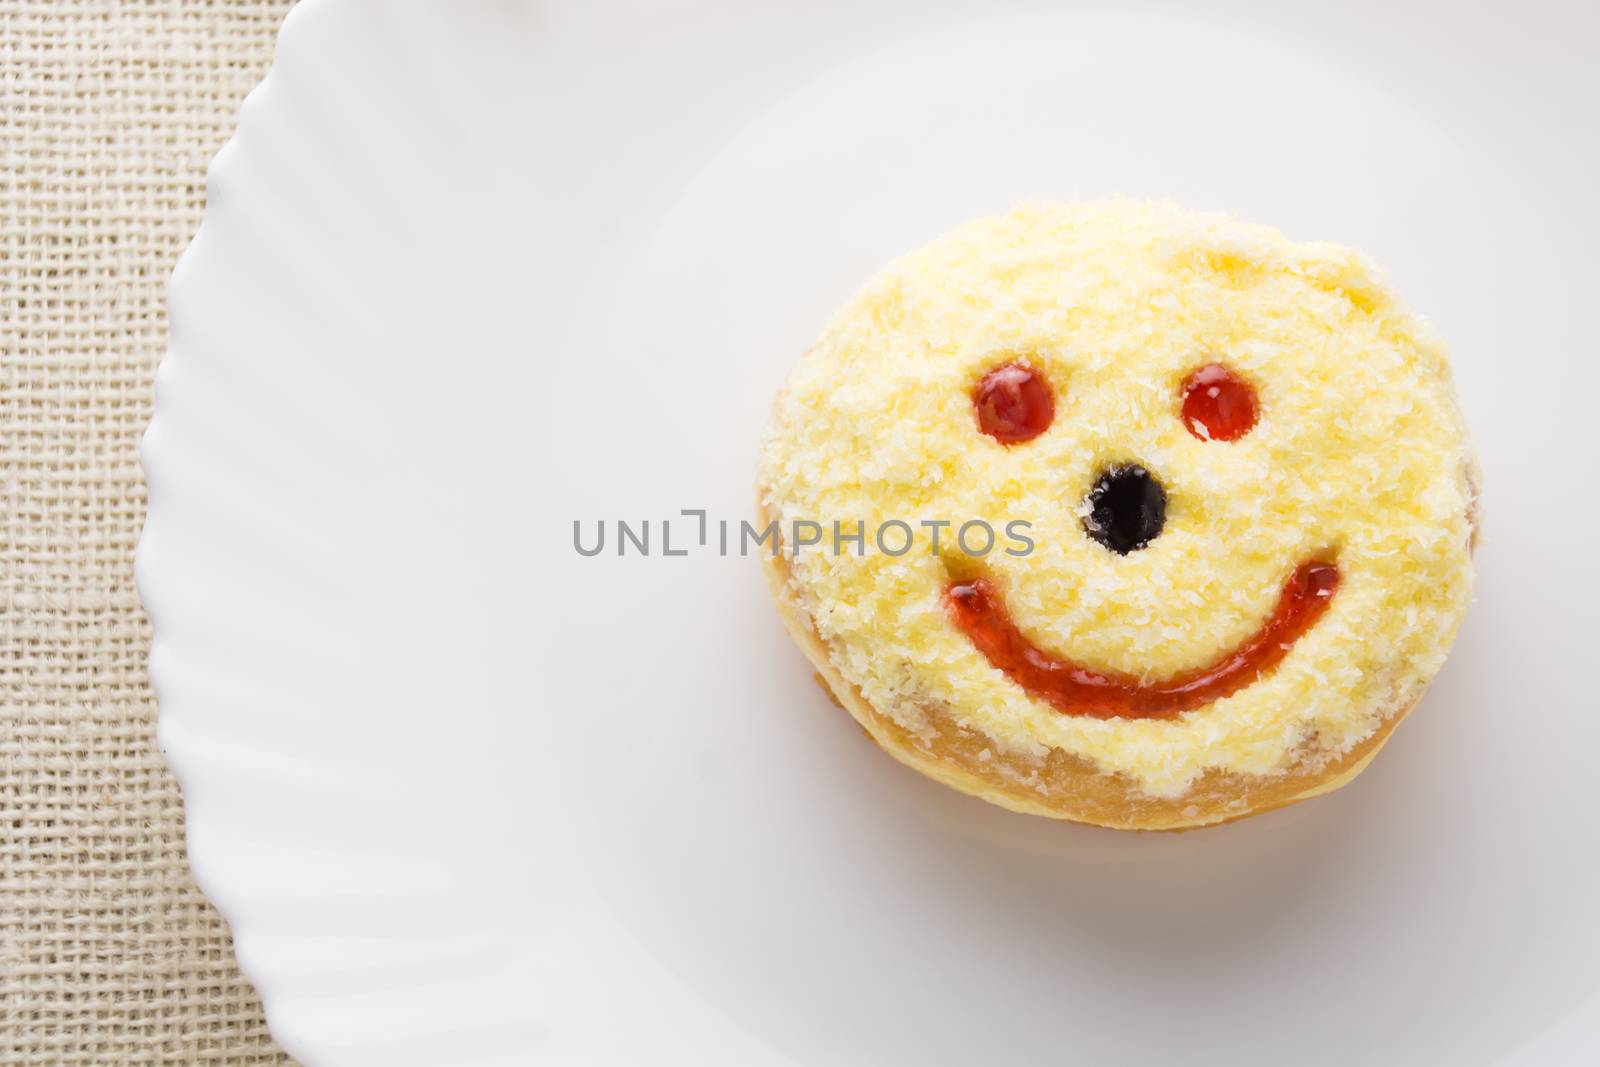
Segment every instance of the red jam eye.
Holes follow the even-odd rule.
[[[982,432],[1007,445],[1028,441],[1043,433],[1051,424],[1054,414],[1054,400],[1048,384],[1040,373],[1019,362],[1012,362],[990,371],[976,384],[973,396],[979,427]]]
[[[1183,387],[1182,416],[1187,429],[1200,440],[1234,441],[1248,433],[1257,422],[1259,410],[1255,390],[1249,383],[1222,364],[1212,363],[1195,370],[1185,381]]]

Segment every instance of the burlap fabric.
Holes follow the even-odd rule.
[[[154,745],[155,702],[145,676],[149,628],[134,589],[131,563],[146,504],[136,445],[151,413],[151,380],[167,341],[163,294],[172,265],[201,219],[205,165],[231,131],[242,96],[263,76],[287,0],[0,0],[0,121],[5,159],[0,171],[0,362],[0,422],[5,484],[0,552],[0,685],[0,1065],[286,1063],[265,1031],[258,999],[235,965],[226,926],[193,885],[185,860],[181,796]]]

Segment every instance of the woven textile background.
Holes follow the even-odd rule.
[[[0,1065],[287,1063],[267,1034],[255,994],[234,964],[227,928],[194,886],[185,860],[180,793],[154,746],[155,703],[144,672],[150,630],[133,587],[133,555],[146,504],[137,444],[150,415],[152,375],[167,343],[163,293],[172,265],[201,220],[204,167],[231,131],[242,96],[264,75],[286,0],[0,0],[0,242],[0,433],[6,487],[0,524],[0,1038]]]

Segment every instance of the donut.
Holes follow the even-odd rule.
[[[1374,757],[1441,668],[1470,599],[1478,475],[1442,345],[1359,253],[1332,243],[1292,243],[1276,230],[1159,202],[1034,203],[967,224],[884,267],[835,315],[791,372],[773,405],[758,465],[756,526],[773,534],[760,554],[779,613],[830,694],[889,755],[939,782],[1014,811],[1122,829],[1169,830],[1219,824],[1329,792],[1351,781]]]

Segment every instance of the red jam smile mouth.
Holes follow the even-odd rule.
[[[1274,611],[1260,629],[1238,647],[1207,666],[1183,673],[1163,682],[1144,684],[1129,676],[1097,671],[1042,651],[1015,627],[994,584],[983,578],[953,582],[946,590],[946,605],[952,619],[990,663],[1035,697],[1047,701],[1063,713],[1105,719],[1117,718],[1144,719],[1170,718],[1238,692],[1275,666],[1328,609],[1341,579],[1336,563],[1309,560],[1301,564],[1285,584]]]

